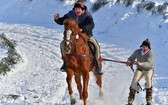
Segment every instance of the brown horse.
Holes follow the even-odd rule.
[[[73,95],[72,85],[71,87],[72,79],[72,78],[74,74],[76,85],[77,83],[77,87],[79,94],[80,99],[83,100],[84,104],[85,105],[87,105],[88,89],[89,76],[89,72],[91,71],[95,74],[95,66],[93,62],[93,57],[90,53],[88,44],[89,36],[84,33],[81,32],[76,21],[71,19],[66,19],[64,22],[64,30],[65,28],[64,37],[64,41],[62,50],[65,57],[66,65],[67,76],[66,80],[67,80],[68,87],[70,98],[71,104],[75,104],[76,102],[76,100]],[[101,87],[102,83],[102,76],[99,76],[95,75],[96,78],[96,82],[100,89],[99,94],[100,95],[102,95]],[[83,84],[81,83],[81,79],[83,79]]]

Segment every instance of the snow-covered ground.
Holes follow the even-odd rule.
[[[5,33],[7,38],[15,40],[17,44],[16,48],[19,54],[22,56],[23,62],[19,62],[12,70],[7,76],[0,76],[0,97],[6,95],[13,94],[22,96],[16,100],[4,98],[0,98],[0,105],[70,105],[68,91],[66,81],[66,74],[59,71],[59,69],[62,63],[59,45],[62,39],[63,26],[56,25],[51,15],[56,12],[60,13],[61,17],[73,7],[73,1],[66,0],[64,3],[57,0],[29,0],[25,1],[21,0],[1,0],[0,5],[0,33]],[[117,60],[126,61],[130,54],[141,45],[142,41],[148,38],[151,42],[153,51],[155,58],[155,73],[153,79],[153,87],[154,91],[153,96],[153,101],[154,105],[168,105],[168,78],[167,65],[168,55],[167,57],[168,49],[168,40],[167,31],[168,25],[162,20],[162,16],[157,14],[152,15],[148,12],[143,12],[137,13],[136,9],[131,6],[127,7],[112,3],[105,6],[99,10],[93,13],[93,15],[96,26],[94,30],[94,35],[99,42],[101,47],[101,53],[102,57]],[[90,75],[88,105],[126,105],[130,85],[133,74],[130,68],[122,64],[103,61],[103,93],[104,93],[103,97],[98,97],[98,88],[95,82],[95,78],[91,72]],[[135,105],[139,105],[143,102],[145,102],[145,90],[136,95]],[[2,47],[0,47],[0,60],[6,55],[6,50]],[[78,97],[78,93],[75,84],[73,80],[73,87],[76,99]],[[85,3],[90,7],[95,0],[90,0]],[[154,0],[158,3],[168,2],[165,0]],[[144,79],[139,83],[144,87]],[[82,102],[78,100],[77,105],[82,105]]]

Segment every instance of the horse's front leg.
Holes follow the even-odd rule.
[[[84,105],[87,105],[88,92],[88,88],[89,76],[89,72],[88,72],[84,74],[83,75],[83,97]]]
[[[74,74],[73,70],[68,69],[67,72],[67,76],[66,80],[68,85],[68,90],[69,92],[71,105],[75,104],[76,103],[76,99],[75,99],[73,94],[72,85],[71,86],[72,82],[72,78]]]
[[[83,99],[82,92],[82,88],[81,79],[81,75],[75,75],[75,81],[77,85],[77,88],[79,93],[80,99]]]

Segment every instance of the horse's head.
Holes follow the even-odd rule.
[[[80,29],[77,22],[74,20],[70,19],[66,19],[64,22],[64,44],[63,48],[64,46],[63,50],[64,48],[64,53],[68,54],[72,51],[71,50],[75,43],[79,38],[81,34]]]
[[[80,29],[77,22],[75,20],[71,19],[66,19],[64,22],[64,29],[67,30],[71,30],[74,34],[78,34],[80,31]]]

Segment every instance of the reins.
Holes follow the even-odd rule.
[[[78,48],[86,44],[88,46],[87,42],[83,36],[81,35],[75,34],[79,36],[80,39],[80,36],[83,40],[85,42],[79,45],[80,46],[76,46],[73,48]],[[78,39],[75,39],[75,43],[76,41]],[[80,34],[81,34],[81,33],[80,32]]]
[[[69,56],[76,56],[83,57],[87,57],[94,58],[89,54],[83,54],[75,53],[72,53],[68,54],[65,55]]]
[[[66,42],[69,42],[72,46],[71,50],[72,49],[76,49],[84,45],[87,45],[88,47],[88,44],[84,37],[82,35],[78,35],[80,39],[80,37],[81,37],[83,41],[84,42],[77,46],[76,44],[73,43],[77,43],[77,39],[75,37],[76,37],[74,34],[74,39],[75,39],[73,42],[70,40],[65,39],[64,45]],[[77,56],[84,57],[88,57],[92,58],[93,57],[89,54],[84,54],[76,53],[72,52],[74,53],[66,54],[68,56]],[[88,49],[89,51],[89,46]]]

